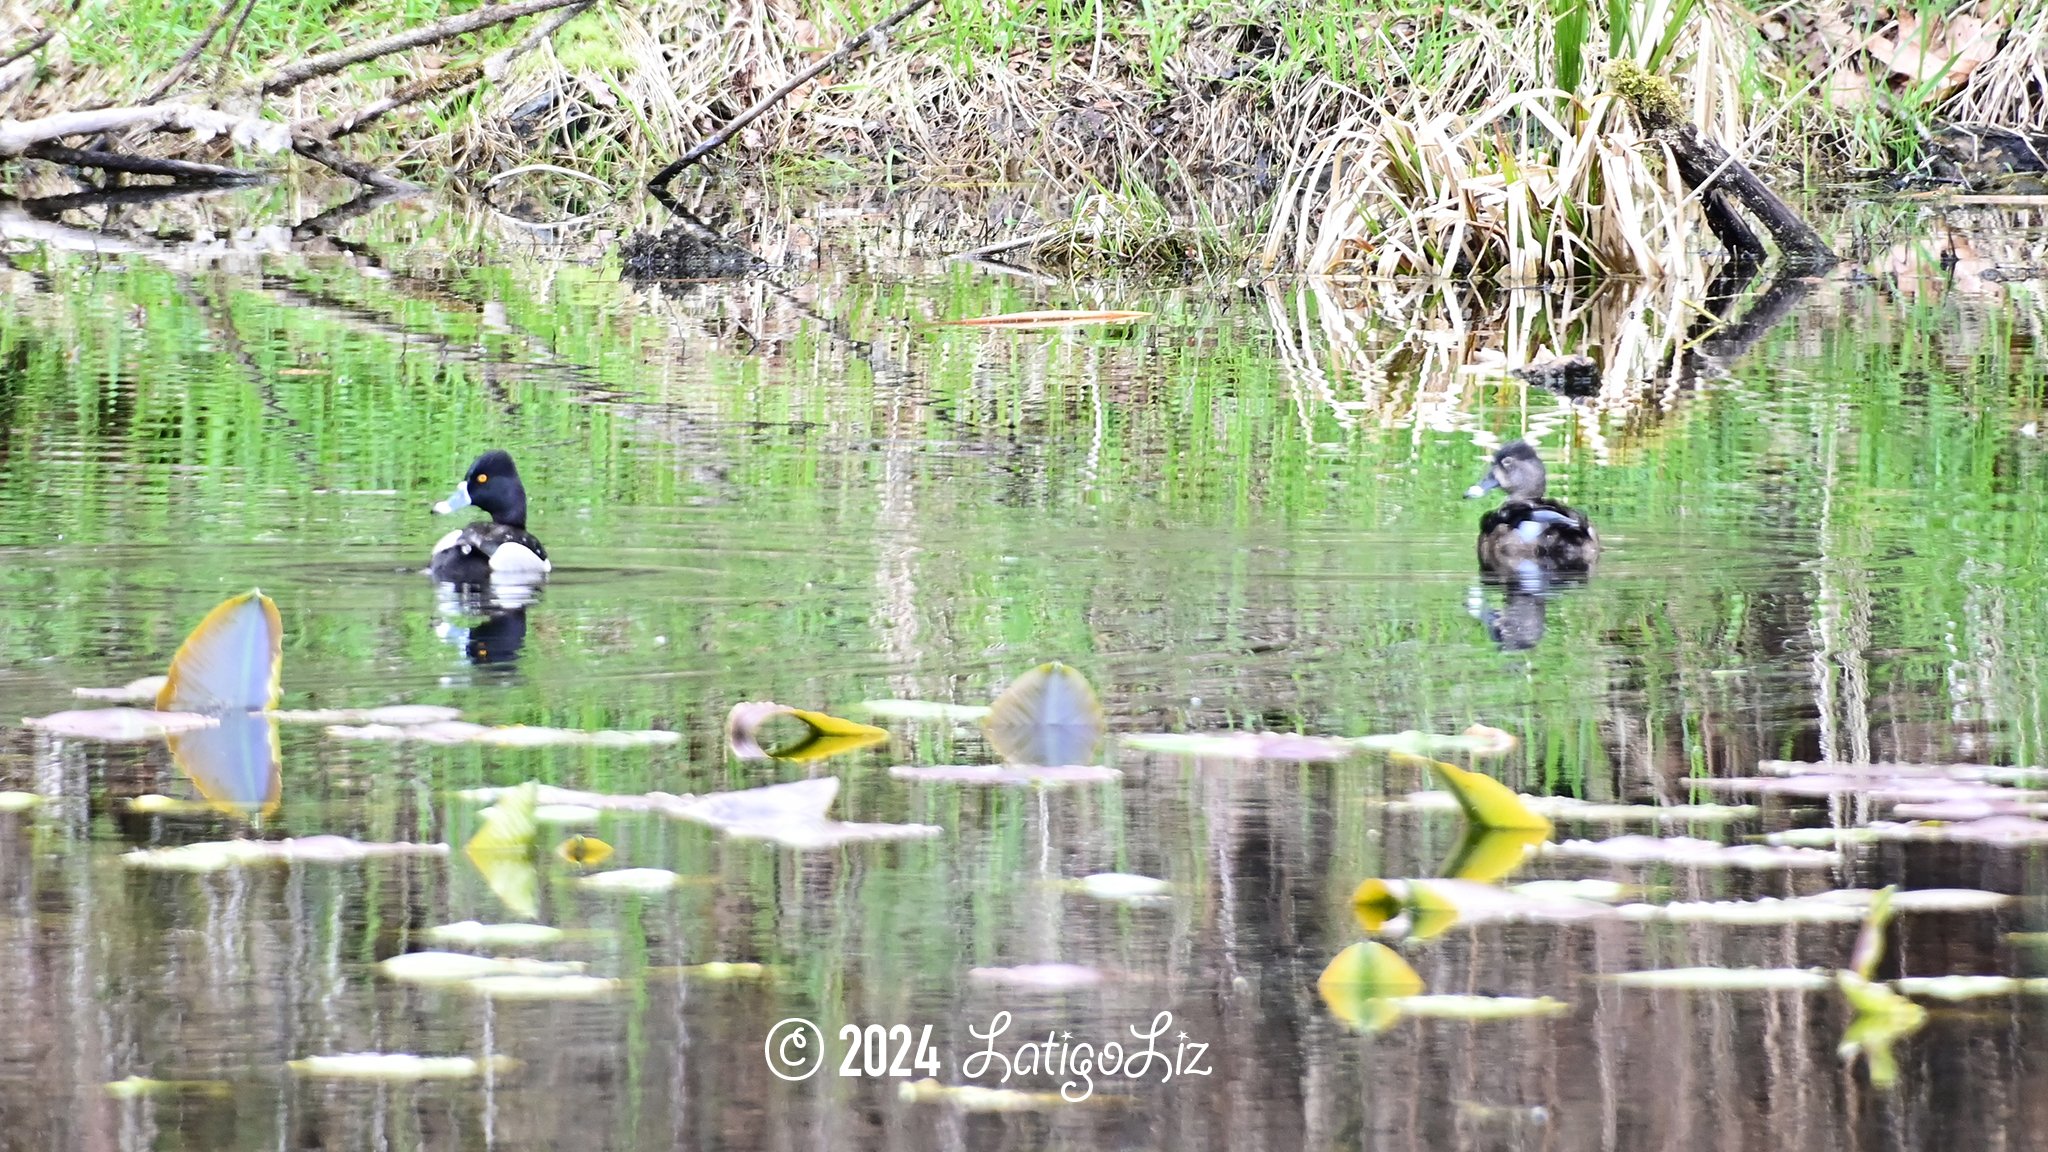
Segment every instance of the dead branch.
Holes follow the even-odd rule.
[[[76,14],[83,0],[74,0],[62,18],[51,19],[48,27],[0,59],[0,69],[38,50],[58,35],[61,27],[61,20]]]
[[[289,91],[304,83],[365,61],[409,49],[424,46],[531,15],[574,5],[585,0],[520,0],[516,2],[489,5],[400,33],[301,60],[249,83],[243,91],[268,95]]]
[[[268,152],[280,151],[290,143],[290,129],[283,124],[186,104],[163,104],[144,107],[125,107],[61,113],[28,121],[0,120],[0,159],[21,155],[34,145],[67,137],[134,130],[191,132],[202,141],[218,135],[228,135],[235,143]]]
[[[383,172],[372,165],[351,158],[341,153],[328,143],[306,137],[293,139],[292,145],[295,152],[366,186],[386,192],[411,193],[421,191],[418,186]]]
[[[62,165],[134,174],[164,176],[191,182],[239,182],[265,179],[265,173],[218,165],[116,152],[69,148],[46,141],[31,146],[22,153],[28,157]]]
[[[798,88],[846,60],[874,39],[886,36],[887,32],[929,4],[932,0],[915,0],[886,18],[842,42],[832,53],[800,72],[776,90],[763,97],[720,129],[662,169],[649,183],[648,188],[658,195],[677,174],[716,148]]]
[[[218,33],[241,0],[226,0],[199,36],[171,66],[163,78],[140,102],[145,105],[157,103],[173,87],[182,80],[189,69]]]
[[[292,127],[295,135],[308,136],[327,141],[365,129],[373,122],[392,111],[409,104],[450,94],[475,82],[483,76],[483,65],[469,65],[441,71],[397,88],[387,96],[328,120],[302,121]]]

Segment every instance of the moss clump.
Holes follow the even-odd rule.
[[[1604,75],[1609,87],[1623,98],[1642,127],[1648,131],[1656,131],[1676,126],[1684,121],[1683,107],[1676,88],[1669,80],[1649,72],[1629,59],[1611,61],[1606,67]]]

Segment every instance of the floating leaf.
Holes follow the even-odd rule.
[[[1570,1004],[1548,997],[1528,997],[1451,994],[1432,994],[1397,998],[1390,1003],[1403,1015],[1430,1018],[1480,1021],[1561,1015],[1570,1012]]]
[[[1471,824],[1484,829],[1524,829],[1542,833],[1540,838],[1549,836],[1552,827],[1548,820],[1529,811],[1514,792],[1499,782],[1481,773],[1465,770],[1439,761],[1428,760],[1428,769],[1440,784],[1453,795]]]
[[[1643,823],[1726,823],[1759,815],[1760,809],[1754,805],[1689,804],[1683,805],[1643,805],[1595,803],[1569,797],[1539,796],[1516,793],[1517,797],[1530,813],[1555,821]],[[1390,809],[1413,809],[1425,811],[1453,810],[1460,807],[1454,793],[1437,790],[1411,792],[1401,800],[1388,803]]]
[[[222,716],[219,725],[170,735],[167,742],[175,765],[192,781],[204,798],[216,809],[239,816],[266,815],[275,810],[282,796],[281,757],[276,724],[268,712],[231,712]]]
[[[647,893],[666,891],[683,883],[686,878],[670,870],[651,868],[633,868],[608,871],[582,877],[577,880],[578,887],[599,891]]]
[[[460,717],[462,711],[451,707],[424,705],[395,705],[370,708],[344,709],[278,710],[271,712],[273,719],[287,723],[314,723],[335,725],[356,724],[372,724],[411,726],[450,721]]]
[[[109,1096],[118,1099],[136,1099],[179,1094],[225,1097],[232,1095],[233,1086],[226,1080],[167,1081],[150,1079],[132,1075],[121,1080],[106,1083],[103,1087]]]
[[[1849,970],[1863,981],[1871,980],[1884,952],[1887,930],[1893,915],[1892,900],[1895,888],[1888,886],[1877,893],[1864,912],[1863,924],[1850,956]]]
[[[1441,934],[1455,923],[1487,923],[1510,922],[1563,923],[1613,916],[1613,910],[1604,904],[1578,898],[1521,894],[1488,883],[1457,879],[1372,879],[1363,881],[1353,893],[1353,912],[1367,932],[1399,931],[1413,939],[1426,940]]]
[[[1281,733],[1236,731],[1232,732],[1180,734],[1133,734],[1119,736],[1118,743],[1122,746],[1150,752],[1218,759],[1317,762],[1344,760],[1358,753],[1358,745],[1350,740]]]
[[[536,815],[545,807],[567,806],[608,811],[662,811],[680,802],[688,801],[690,797],[655,791],[644,795],[615,795],[577,791],[539,784],[535,793],[538,804]],[[465,800],[487,802],[494,801],[505,795],[511,789],[486,787],[461,791],[456,795]]]
[[[685,975],[708,980],[735,980],[764,978],[769,972],[767,966],[758,963],[744,962],[713,962],[682,966],[678,971]]]
[[[1631,904],[1618,907],[1616,913],[1629,920],[1725,924],[1843,923],[1860,921],[1863,915],[1860,907],[1805,898],[1784,899],[1763,898],[1753,901],[1677,902],[1663,905]]]
[[[728,714],[727,733],[729,747],[734,755],[742,759],[779,759],[803,761],[821,759],[884,742],[889,738],[886,730],[818,712],[797,709],[767,701],[736,703]],[[766,752],[761,750],[757,737],[760,726],[777,716],[790,716],[802,721],[811,731],[807,739]]]
[[[581,973],[585,966],[582,962],[483,957],[465,953],[438,951],[421,951],[401,954],[382,961],[377,967],[388,978],[411,983],[460,983],[484,977],[509,975],[549,977]]]
[[[510,1057],[494,1056],[483,1062],[471,1057],[428,1057],[398,1053],[345,1053],[311,1057],[289,1062],[289,1066],[300,1075],[316,1077],[400,1081],[467,1079],[489,1072],[499,1074],[515,1070],[521,1065]]]
[[[1953,1001],[2014,995],[2027,989],[2027,983],[2010,977],[1989,975],[1950,975],[1938,977],[1916,977],[1902,978],[1892,982],[1893,989],[1904,995]]]
[[[1391,753],[1401,753],[1420,758],[1432,758],[1440,754],[1463,753],[1475,756],[1497,756],[1512,751],[1518,742],[1513,735],[1499,729],[1476,724],[1457,735],[1447,735],[1408,730],[1399,733],[1358,737],[1348,741],[1360,748]]]
[[[1620,985],[1637,988],[1710,991],[1818,991],[1833,987],[1831,975],[1821,969],[1694,967],[1638,971],[1611,975],[1609,979]]]
[[[1571,840],[1542,846],[1540,851],[1551,856],[1593,858],[1628,864],[1665,863],[1703,867],[1737,867],[1761,870],[1800,867],[1831,867],[1840,863],[1841,853],[1816,849],[1757,845],[1728,846],[1700,839],[1624,836],[1601,841]]]
[[[980,1087],[975,1085],[947,1086],[932,1078],[899,1084],[898,1097],[902,1102],[942,1105],[964,1112],[983,1113],[1004,1113],[1069,1109],[1073,1106],[1057,1093],[1024,1091],[1013,1089]]]
[[[589,866],[601,863],[612,855],[614,850],[609,844],[594,837],[576,835],[568,838],[558,845],[555,851],[559,857],[570,863],[582,866]]]
[[[986,706],[972,706],[930,701],[888,699],[863,701],[857,706],[872,716],[885,718],[920,721],[975,722],[988,715],[991,709]]]
[[[26,727],[60,737],[112,742],[154,741],[173,733],[186,732],[213,726],[220,721],[215,717],[186,712],[166,712],[126,708],[63,711],[42,717],[24,718],[23,723]]]
[[[584,975],[539,976],[535,975],[490,975],[466,981],[461,985],[465,989],[488,997],[504,999],[537,1000],[593,999],[610,997],[624,987],[624,981]]]
[[[194,843],[175,847],[130,851],[120,858],[130,866],[169,870],[204,872],[244,866],[279,863],[349,863],[372,858],[415,855],[446,855],[448,846],[440,844],[361,842],[334,835],[320,835],[275,841],[238,840]]]
[[[1895,1042],[1915,1032],[1927,1022],[1925,1009],[1882,985],[1870,983],[1855,973],[1846,970],[1836,973],[1837,984],[1857,1012],[1846,1030],[1837,1052],[1843,1063],[1850,1063],[1860,1054],[1866,1058],[1872,1086],[1889,1089],[1897,1082],[1898,1070],[1892,1047]]]
[[[1079,965],[1059,963],[1046,963],[1006,967],[977,967],[969,970],[968,977],[980,983],[1033,990],[1059,990],[1100,985],[1106,977],[1100,970]]]
[[[436,943],[481,947],[514,947],[547,945],[561,941],[567,935],[561,929],[542,925],[522,923],[486,924],[473,920],[429,927],[420,934],[427,940]]]
[[[1508,890],[1516,894],[1536,899],[1553,900],[1577,899],[1609,904],[1617,903],[1631,891],[1630,887],[1615,881],[1600,879],[1581,879],[1577,880],[1537,880],[1510,886]]]
[[[601,809],[585,805],[559,804],[540,804],[535,808],[534,817],[538,823],[553,824],[572,824],[596,822],[602,815]]]
[[[982,720],[982,728],[998,754],[1012,764],[1054,766],[1086,764],[1093,759],[1107,727],[1100,704],[1088,680],[1071,667],[1055,662],[1037,666],[1013,680],[992,704],[989,715]]]
[[[282,623],[274,603],[257,589],[218,604],[187,637],[173,657],[165,684],[157,696],[156,708],[165,712],[195,712],[212,715],[275,709],[280,693],[282,650]]]
[[[338,738],[373,741],[411,741],[444,745],[469,743],[522,748],[569,745],[573,746],[628,747],[669,745],[680,742],[682,734],[665,730],[580,730],[535,726],[514,725],[493,727],[457,720],[442,721],[410,725],[377,724],[329,726],[327,733]]]
[[[465,846],[465,853],[497,896],[515,916],[530,919],[538,915],[538,874],[532,859],[538,828],[534,815],[539,784],[530,781],[500,794],[496,804],[480,813],[481,826]]]
[[[1103,324],[1120,324],[1148,318],[1152,313],[1139,311],[1090,310],[1042,310],[1008,313],[972,318],[933,321],[934,325],[997,327],[1015,329],[1048,328]]]
[[[10,790],[11,791],[0,791],[0,812],[18,812],[32,809],[46,802],[46,798],[36,793]]]
[[[1467,827],[1460,843],[1441,871],[1444,877],[1487,883],[1496,882],[1520,868],[1534,847],[1548,838],[1550,828],[1492,828],[1472,825]]]
[[[766,840],[796,849],[826,848],[859,841],[921,838],[940,834],[936,826],[913,824],[852,823],[833,820],[825,814],[837,796],[841,781],[830,776],[692,799],[680,798],[664,809],[668,814],[712,826],[734,838]]]
[[[82,687],[72,689],[72,695],[82,698],[124,703],[147,703],[152,705],[168,680],[167,676],[158,675],[139,678],[121,686],[100,688]]]
[[[1400,1015],[1393,1001],[1422,994],[1425,985],[1412,967],[1390,948],[1375,942],[1360,942],[1345,948],[1328,964],[1318,979],[1317,990],[1334,1015],[1356,1030],[1376,1033],[1392,1025]]]
[[[1120,873],[1098,873],[1084,877],[1080,882],[1081,891],[1095,898],[1126,901],[1151,901],[1162,900],[1170,894],[1172,886],[1166,881],[1145,876]]]
[[[930,783],[948,783],[987,786],[1031,786],[1046,787],[1114,782],[1122,778],[1122,772],[1112,768],[1088,765],[1042,766],[1041,765],[1003,765],[892,766],[888,772],[893,779]]]

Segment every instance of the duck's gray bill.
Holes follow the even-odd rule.
[[[437,503],[434,507],[435,513],[446,514],[471,505],[471,501],[467,488],[467,481],[460,483],[448,499]]]
[[[1465,498],[1474,498],[1481,497],[1487,492],[1500,486],[1499,481],[1490,469],[1483,479],[1468,489],[1465,494]]]

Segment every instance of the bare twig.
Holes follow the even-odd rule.
[[[1022,237],[993,243],[954,254],[947,259],[973,261],[996,254],[1036,245],[1065,235],[1067,229],[1056,227]]]
[[[648,184],[651,191],[662,190],[679,173],[716,148],[798,88],[846,60],[878,36],[885,36],[887,32],[929,4],[932,0],[915,0],[886,18],[842,42],[832,53],[800,72],[776,90],[763,97],[720,129],[662,169]]]
[[[385,55],[438,42],[531,15],[582,3],[586,0],[519,0],[515,2],[489,5],[400,33],[308,58],[279,69],[246,85],[243,91],[273,94],[289,91],[306,82]]]
[[[173,64],[159,83],[140,102],[145,105],[156,103],[173,87],[184,78],[187,71],[217,34],[241,0],[226,0],[199,36]]]
[[[294,135],[311,136],[324,141],[363,130],[376,120],[392,111],[409,104],[450,94],[473,83],[483,76],[482,65],[467,65],[441,71],[395,89],[387,96],[328,120],[301,121],[293,127]]]
[[[242,30],[253,11],[257,0],[247,0],[222,46],[220,57],[215,70],[213,83],[217,88],[223,81],[232,60],[232,52]]]
[[[298,137],[293,140],[293,150],[301,155],[371,188],[386,192],[409,193],[422,191],[418,186],[383,172],[372,165],[351,158],[335,149],[331,144],[306,137]]]
[[[207,182],[242,182],[265,179],[264,173],[225,166],[107,151],[75,149],[47,142],[31,145],[22,155],[58,164],[134,174],[167,176],[184,181]]]
[[[533,30],[519,43],[492,55],[483,62],[484,78],[495,82],[503,78],[512,63],[521,56],[537,48],[569,21],[586,12],[594,6],[595,0],[583,0],[568,9],[558,12]]]
[[[0,158],[20,155],[33,145],[66,137],[135,130],[191,131],[203,139],[226,133],[239,144],[251,145],[265,151],[279,151],[290,142],[287,125],[191,105],[174,103],[140,107],[126,107],[62,113],[27,121],[0,120]]]
[[[53,26],[36,35],[19,47],[11,51],[4,59],[0,59],[1,68],[38,50],[56,36],[58,29]]]

